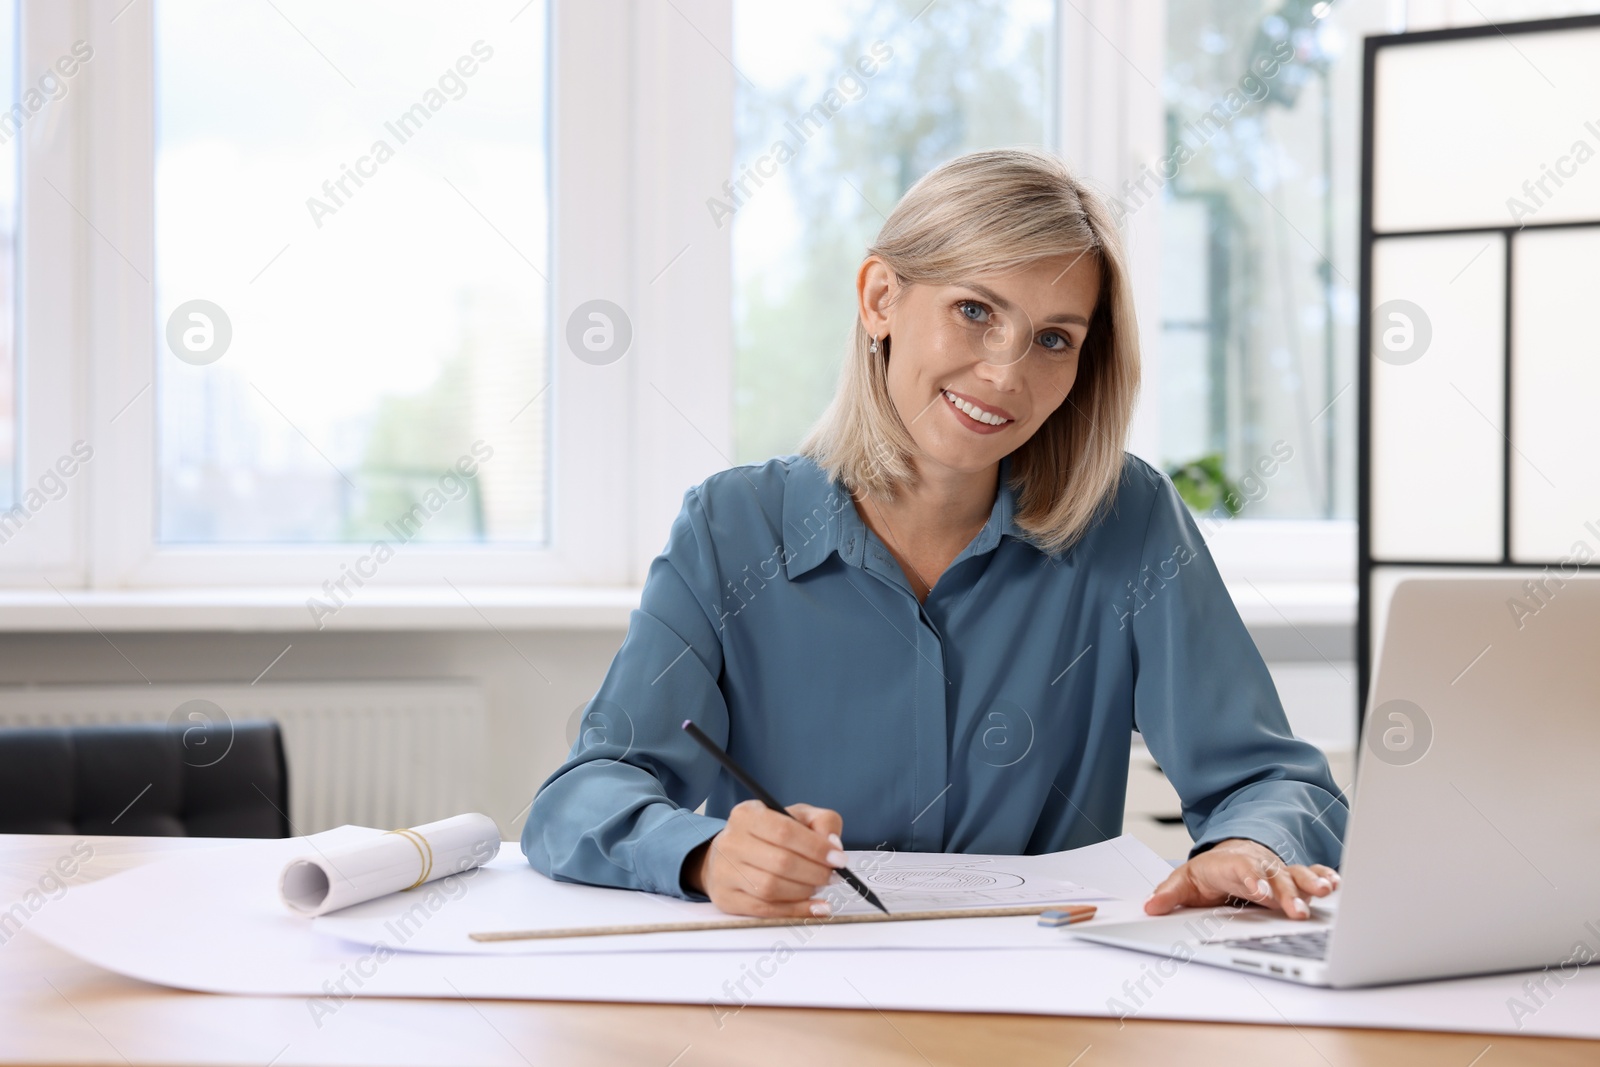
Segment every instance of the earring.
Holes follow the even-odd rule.
[[[879,344],[877,335],[874,335],[870,345],[869,350],[872,354],[877,354],[879,351]]]

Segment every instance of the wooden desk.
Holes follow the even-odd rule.
[[[316,1024],[303,998],[211,996],[170,990],[102,971],[8,925],[0,949],[0,1062],[32,1064],[241,1064],[260,1067],[318,1064],[540,1065],[639,1064],[649,1067],[695,1067],[708,1064],[814,1065],[839,1063],[900,1065],[1011,1064],[1094,1067],[1122,1064],[1242,1065],[1251,1064],[1405,1064],[1409,1067],[1499,1067],[1511,1064],[1587,1065],[1600,1061],[1600,1042],[1383,1031],[1009,1015],[747,1007],[718,1026],[708,1006],[356,998]],[[0,913],[12,906],[77,839],[0,834]],[[71,880],[76,885],[138,864],[166,850],[214,843],[189,839],[91,838],[93,857]]]

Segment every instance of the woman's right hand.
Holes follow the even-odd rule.
[[[725,828],[686,857],[684,883],[696,892],[704,893],[725,913],[761,917],[826,916],[832,909],[820,894],[832,876],[834,868],[847,865],[840,840],[842,817],[835,811],[800,803],[786,807],[792,819],[752,798],[732,807]]]

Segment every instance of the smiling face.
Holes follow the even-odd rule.
[[[899,282],[883,260],[869,256],[858,277],[862,319],[870,334],[891,338],[887,377],[888,391],[918,450],[917,465],[927,474],[929,464],[955,472],[981,472],[1026,442],[1064,401],[1078,375],[1079,359],[1100,288],[1100,269],[1093,255],[1073,255],[1040,260],[1017,272],[973,276],[958,284]]]

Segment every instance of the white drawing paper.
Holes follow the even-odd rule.
[[[799,944],[800,928],[705,932],[746,936],[745,943],[715,949],[711,938],[687,948],[567,951],[521,955],[454,955],[401,951],[321,936],[315,931],[335,916],[312,920],[291,914],[278,899],[274,876],[312,842],[322,849],[369,839],[379,831],[347,826],[308,838],[183,851],[72,890],[33,916],[26,931],[90,963],[144,981],[201,992],[307,997],[303,1033],[346,1033],[341,1027],[316,1028],[353,996],[491,998],[696,1004],[725,1014],[756,1005],[1021,1013],[1458,1031],[1600,1038],[1600,967],[1580,968],[1533,1016],[1515,1019],[1506,1012],[1507,998],[1524,996],[1528,972],[1362,990],[1325,991],[1194,964],[1158,970],[1158,957],[1078,941],[1065,929],[1040,928],[1029,917],[854,924],[817,930],[815,940]],[[1109,920],[1127,918],[1170,867],[1133,838],[1123,837],[1069,852],[1030,858],[1044,870],[1122,896],[1100,909]],[[486,879],[456,901],[487,908],[491,875],[526,887],[526,862],[510,842],[491,864],[398,895],[415,898],[474,877]],[[16,977],[0,952],[0,980]]]
[[[82,886],[35,914],[26,931],[113,973],[182,989],[306,998],[307,1014],[332,1012],[352,997],[429,997],[687,1003],[727,1014],[752,1005],[923,1011],[987,1011],[1307,1025],[1334,1025],[1600,1038],[1600,968],[1580,968],[1535,1015],[1514,1020],[1506,1012],[1507,997],[1523,997],[1530,972],[1360,990],[1314,989],[1197,964],[1157,971],[1157,957],[1078,941],[1065,929],[1040,928],[1027,917],[851,925],[820,929],[814,941],[798,944],[800,927],[706,933],[759,934],[755,942],[712,950],[710,937],[695,950],[586,950],[511,956],[400,952],[315,934],[322,921],[296,917],[279,901],[274,879],[284,863],[313,843],[323,849],[372,838],[376,830],[343,827],[306,838],[187,850]],[[1121,837],[1065,853],[1030,858],[1055,872],[1125,897],[1100,909],[1111,921],[1130,916],[1170,866],[1132,837]],[[479,875],[510,875],[523,856],[512,842]],[[811,951],[826,937],[860,935],[867,942]],[[432,882],[400,896],[434,893],[468,873]],[[0,980],[17,977],[8,967],[0,951]]]

